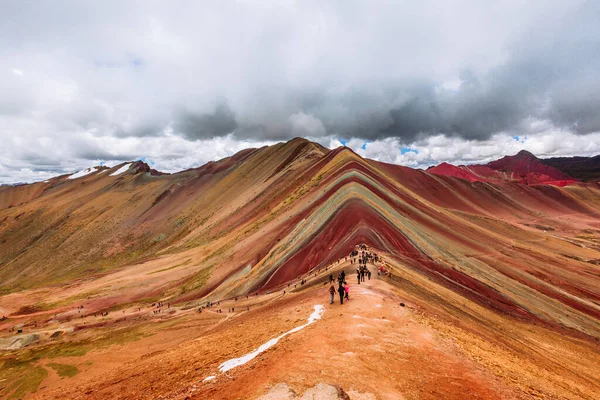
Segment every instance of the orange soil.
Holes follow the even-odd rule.
[[[297,393],[320,382],[338,384],[346,390],[375,394],[378,399],[471,399],[528,398],[532,396],[551,398],[593,398],[600,386],[597,373],[600,360],[597,345],[564,336],[550,329],[521,322],[493,313],[426,280],[418,281],[417,285],[388,285],[388,278],[374,276],[371,280],[357,286],[354,275],[347,278],[351,286],[351,302],[328,305],[327,286],[320,285],[331,269],[308,282],[316,285],[294,293],[276,293],[221,303],[223,314],[206,311],[201,314],[188,313],[173,325],[139,341],[90,353],[77,359],[80,364],[93,360],[92,365],[74,378],[66,379],[47,378],[32,398],[49,399],[87,398],[142,399],[254,399],[279,382],[287,382]],[[246,354],[267,341],[294,327],[305,323],[315,304],[324,304],[326,309],[322,320],[284,338],[276,345],[247,364],[221,374],[217,368],[223,361]],[[426,295],[428,290],[435,290],[461,310],[445,309],[447,302]],[[457,319],[461,311],[478,317]],[[205,383],[202,379],[215,374],[216,380]],[[231,314],[226,311],[232,305],[239,311]],[[589,359],[583,361],[578,354],[590,354]],[[65,363],[74,364],[73,359],[64,359]]]

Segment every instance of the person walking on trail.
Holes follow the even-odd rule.
[[[329,277],[329,282],[332,283],[333,283],[334,279],[333,274],[330,274]]]
[[[360,272],[357,271],[357,282],[360,286],[361,279],[361,275]]]
[[[330,285],[329,291],[330,295],[330,304],[333,304],[334,302],[335,290],[335,288],[332,282]]]
[[[371,271],[367,269],[367,272],[368,280],[372,279],[371,278]]]
[[[339,283],[338,292],[340,300],[340,304],[343,304],[345,289],[342,281]]]
[[[350,291],[349,285],[345,282],[344,281],[344,286],[345,300],[348,301],[349,299],[349,289]]]

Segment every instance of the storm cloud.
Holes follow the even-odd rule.
[[[554,145],[537,149],[551,155],[590,154],[600,151],[600,143],[590,139],[600,131],[600,5],[599,1],[555,0],[542,2],[506,1],[496,4],[470,0],[408,2],[404,1],[282,1],[164,2],[144,1],[83,3],[74,1],[35,2],[7,1],[0,8],[0,182],[37,179],[57,170],[72,171],[102,161],[113,163],[135,158],[152,159],[158,169],[173,171],[192,167],[243,148],[304,136],[330,147],[345,142],[360,147],[367,156],[415,165],[501,156],[507,144],[535,148],[541,139]],[[448,149],[496,149],[465,157]],[[561,147],[567,137],[574,142],[568,151]],[[401,149],[420,147],[420,152],[401,153]],[[444,141],[443,150],[431,150]]]

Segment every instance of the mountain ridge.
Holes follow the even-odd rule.
[[[329,298],[328,279],[344,270],[351,286],[350,305],[327,305],[324,319],[316,337],[302,348],[310,366],[325,370],[334,358],[313,351],[316,345],[333,355],[349,349],[332,349],[332,343],[352,343],[377,363],[384,345],[386,354],[400,357],[398,348],[410,338],[418,339],[400,352],[423,360],[410,374],[407,384],[439,375],[427,349],[432,349],[455,371],[459,364],[466,375],[485,369],[501,387],[528,393],[529,387],[541,387],[568,399],[594,392],[594,357],[582,365],[580,353],[594,354],[600,334],[600,238],[600,184],[581,182],[565,185],[524,183],[488,166],[445,167],[475,179],[471,180],[365,159],[345,146],[331,150],[302,139],[244,151],[224,159],[174,174],[156,174],[143,162],[124,163],[70,179],[66,176],[37,184],[0,188],[0,336],[0,365],[0,397],[12,393],[2,382],[25,385],[53,361],[45,354],[68,354],[58,361],[81,366],[79,385],[49,377],[35,396],[42,398],[105,398],[134,397],[142,389],[149,399],[171,394],[173,399],[184,397],[172,385],[183,385],[191,398],[197,387],[199,398],[230,398],[233,384],[241,397],[251,398],[275,376],[294,370],[303,381],[315,371],[297,372],[298,352],[283,352],[287,339],[249,366],[223,376],[214,372],[225,360],[241,356],[302,325],[297,316]],[[354,276],[362,250],[378,255],[368,264],[373,279],[358,286]],[[119,346],[119,375],[105,373],[102,358],[113,339]],[[366,349],[362,334],[373,328],[372,337],[384,338]],[[447,383],[434,381],[455,399],[460,390]],[[500,359],[510,378],[493,375]],[[476,355],[472,359],[457,353],[457,343]],[[548,348],[564,362],[548,362]],[[285,367],[270,367],[264,360],[278,359]],[[406,373],[406,364],[399,358],[393,362]],[[430,346],[432,337],[450,340]],[[289,343],[303,339],[301,333],[289,337]],[[341,336],[324,340],[333,329]],[[406,390],[379,376],[396,390]],[[439,348],[452,349],[440,356]],[[255,368],[264,373],[252,377]],[[120,389],[131,384],[129,393]]]

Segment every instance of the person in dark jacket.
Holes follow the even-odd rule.
[[[338,289],[338,293],[340,298],[340,304],[343,304],[344,297],[345,293],[345,289],[343,283],[344,282],[340,282]]]
[[[334,302],[335,288],[332,282],[329,289],[330,297],[330,304],[333,304]]]

